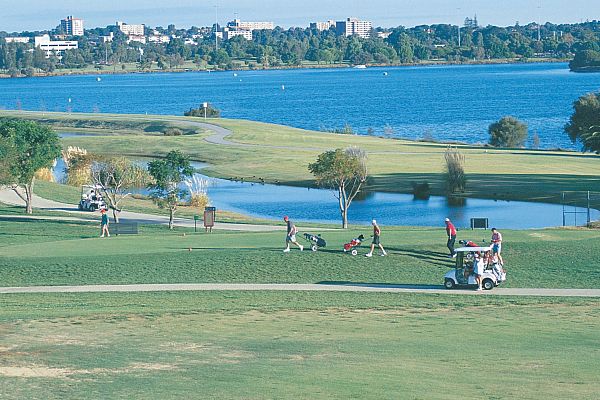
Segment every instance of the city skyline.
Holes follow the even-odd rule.
[[[169,7],[158,7],[141,0],[117,1],[113,0],[93,1],[83,4],[79,1],[70,0],[62,1],[58,4],[42,4],[36,0],[23,0],[18,3],[10,3],[6,0],[0,0],[3,12],[0,18],[0,30],[9,32],[45,30],[54,28],[68,15],[84,19],[86,28],[114,25],[117,19],[131,23],[142,23],[152,26],[166,26],[170,23],[182,28],[193,26],[211,26],[215,19],[215,5],[218,4],[218,21],[222,24],[236,17],[245,20],[273,21],[277,25],[286,28],[292,26],[307,27],[310,22],[332,19],[341,20],[351,16],[372,21],[374,27],[412,26],[426,24],[446,23],[455,24],[462,23],[465,17],[471,17],[476,14],[481,24],[503,26],[512,25],[518,21],[522,24],[533,22],[574,23],[600,18],[600,5],[583,0],[572,0],[567,6],[561,0],[533,1],[508,0],[494,3],[480,0],[458,0],[451,3],[444,0],[406,0],[402,1],[374,0],[366,8],[363,1],[351,0],[347,1],[335,0],[325,3],[315,0],[307,0],[301,4],[272,0],[257,1],[253,0],[213,0],[202,4],[189,0],[172,0]]]

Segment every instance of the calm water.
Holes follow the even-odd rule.
[[[465,205],[453,206],[443,197],[432,196],[429,200],[414,200],[413,195],[374,192],[368,195],[366,199],[353,201],[349,213],[349,223],[367,225],[374,217],[383,225],[432,226],[443,226],[444,218],[450,217],[458,227],[470,227],[470,218],[489,218],[490,225],[510,229],[519,229],[549,227],[562,225],[562,206],[553,204],[499,201],[478,199],[466,199]],[[211,182],[208,192],[212,204],[221,210],[229,210],[256,217],[279,220],[286,214],[297,221],[340,223],[337,201],[331,191],[277,185],[245,183],[212,178],[197,174]],[[60,181],[64,174],[64,162],[59,159],[55,168],[55,178]],[[600,211],[592,210],[592,219],[600,219]],[[585,223],[585,216],[579,214],[577,223],[581,225]],[[571,214],[567,219],[567,224],[572,225],[576,222]],[[195,168],[200,169],[205,165],[194,163]],[[136,190],[147,195],[146,190]]]
[[[569,72],[566,64],[544,64],[405,67],[388,68],[251,71],[209,73],[139,74],[103,76],[99,83],[94,76],[68,76],[44,78],[0,79],[0,108],[57,111],[168,114],[182,115],[183,111],[207,101],[221,109],[224,117],[256,120],[312,129],[341,128],[347,123],[360,133],[365,133],[371,128],[380,135],[385,130],[401,137],[418,139],[426,135],[442,141],[486,142],[488,125],[505,115],[512,115],[526,122],[530,128],[530,136],[537,132],[544,148],[575,148],[562,130],[572,112],[572,104],[579,96],[600,89],[600,74],[577,74]]]

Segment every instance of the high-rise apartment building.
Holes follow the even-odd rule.
[[[75,36],[84,36],[84,23],[83,19],[75,18],[73,16],[69,16],[66,18],[61,20],[61,27],[64,32],[68,35]]]
[[[344,21],[336,21],[336,31],[339,35],[343,35],[348,36],[357,35],[363,38],[369,38],[372,30],[372,21],[362,21],[355,18],[348,18]]]

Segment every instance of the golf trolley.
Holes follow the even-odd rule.
[[[320,235],[316,235],[308,233],[303,234],[303,235],[306,241],[309,242],[312,252],[316,252],[319,248],[326,247],[326,242]]]
[[[344,244],[343,251],[346,252],[350,252],[352,256],[356,256],[358,253],[357,249],[361,244],[364,240],[364,235],[360,234],[357,238],[352,239],[349,243]]]

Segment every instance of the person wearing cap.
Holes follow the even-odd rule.
[[[370,252],[364,255],[367,257],[372,257],[376,244],[380,249],[382,251],[381,256],[386,256],[387,254],[384,248],[380,242],[380,238],[381,230],[377,223],[378,222],[374,219],[372,220],[373,232],[373,240],[371,246]]]
[[[498,259],[500,266],[504,266],[503,261],[501,254],[502,242],[502,235],[496,228],[492,228],[491,233],[492,231],[491,243],[492,241],[492,251],[494,256]]]
[[[109,221],[107,213],[106,215],[106,211],[103,207],[103,209],[101,209],[101,237],[105,237],[105,233],[107,235],[106,236],[110,237],[109,228],[108,230]]]
[[[447,247],[450,253],[449,257],[454,258],[456,257],[456,254],[454,248],[457,232],[455,227],[452,223],[449,218],[446,218],[445,221],[447,237],[448,237],[447,243]]]
[[[286,248],[282,251],[285,253],[290,252],[290,243],[292,243],[297,246],[301,250],[299,251],[303,251],[303,246],[297,242],[296,237],[296,235],[298,231],[297,227],[292,223],[288,216],[284,216],[283,220],[286,222],[287,226],[286,243]]]

